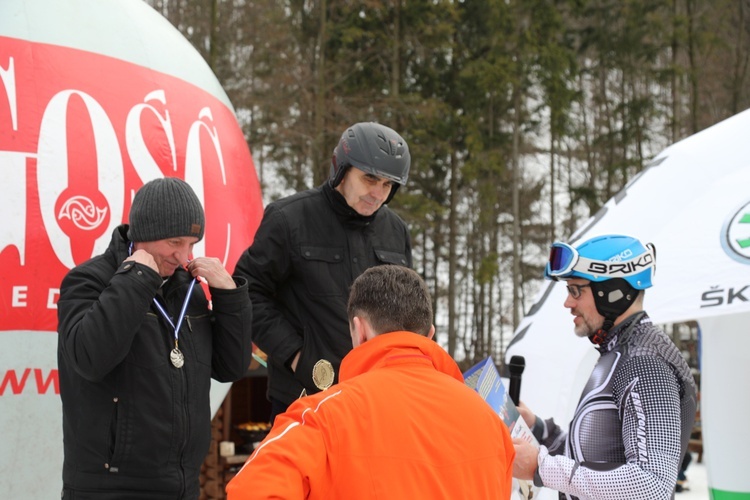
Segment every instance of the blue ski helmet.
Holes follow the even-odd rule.
[[[556,242],[551,245],[549,260],[545,268],[545,278],[553,280],[565,280],[575,277],[586,279],[592,282],[601,282],[616,278],[622,278],[632,287],[637,290],[643,290],[652,286],[652,281],[655,271],[655,247],[651,244],[644,244],[636,238],[624,235],[611,234],[594,237],[574,247],[562,242]]]
[[[636,300],[642,291],[652,286],[652,280],[655,270],[655,247],[650,243],[645,245],[635,238],[623,235],[611,234],[592,238],[574,247],[562,242],[553,243],[550,250],[550,257],[545,269],[545,278],[552,280],[566,280],[572,278],[580,278],[589,280],[596,308],[605,320],[601,328],[588,338],[595,344],[601,345],[607,341],[609,333],[618,317],[625,313]]]

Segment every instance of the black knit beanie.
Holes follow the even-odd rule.
[[[129,216],[129,228],[127,236],[130,241],[137,242],[155,241],[168,238],[190,236],[202,239],[204,234],[205,220],[204,211],[198,198],[189,184],[177,178],[163,178],[150,181],[141,187],[134,197]]]

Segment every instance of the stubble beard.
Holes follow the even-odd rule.
[[[584,315],[579,315],[582,321],[580,325],[575,325],[574,330],[575,334],[579,337],[584,338],[588,338],[599,330],[602,326],[604,322],[599,322],[595,325],[591,319]]]

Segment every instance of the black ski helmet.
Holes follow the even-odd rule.
[[[410,167],[410,155],[407,143],[399,134],[389,127],[373,122],[363,122],[354,125],[345,130],[333,152],[329,183],[334,188],[340,184],[347,170],[353,166],[365,172],[385,178],[394,182],[388,197],[383,204],[387,204],[393,197],[399,186],[406,183]]]

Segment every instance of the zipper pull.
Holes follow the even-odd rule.
[[[192,326],[190,321],[190,317],[186,315],[185,318],[187,324],[190,332],[192,332]]]

